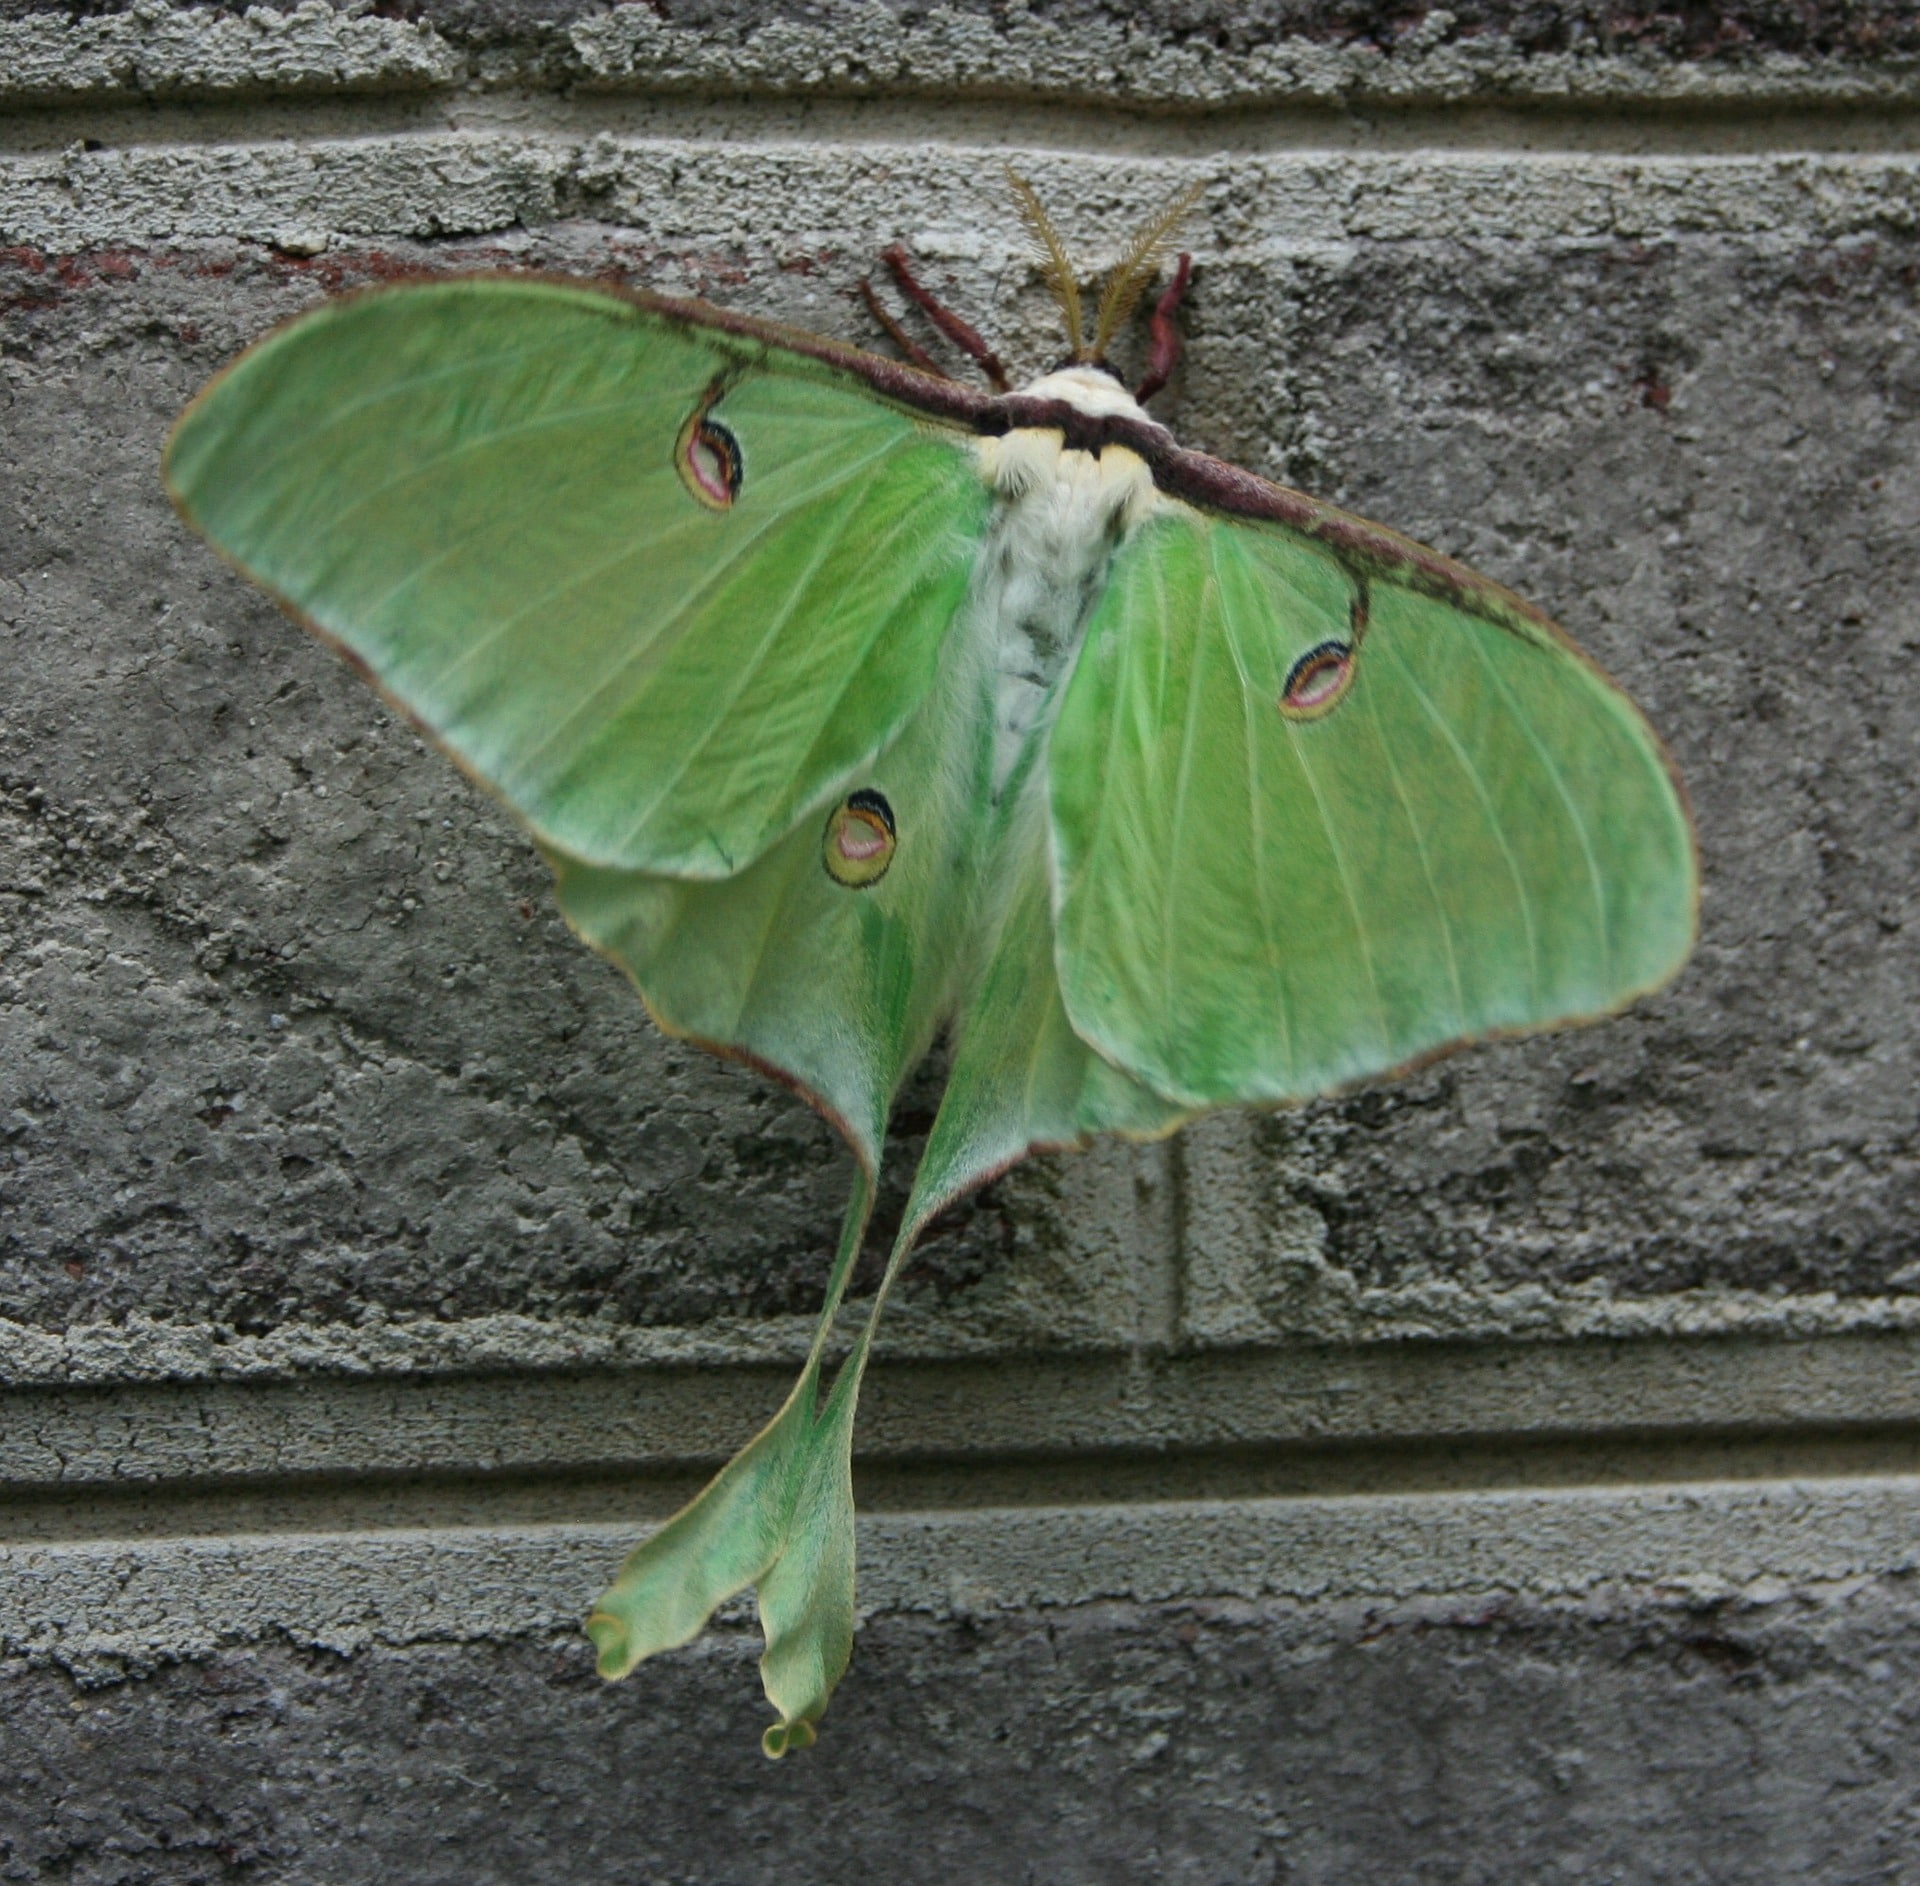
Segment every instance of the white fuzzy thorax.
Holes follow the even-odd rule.
[[[1116,548],[1158,501],[1149,468],[1136,453],[1110,444],[1098,454],[1066,448],[1060,431],[1024,428],[977,442],[981,471],[1000,499],[976,569],[968,616],[991,680],[995,731],[994,790],[998,795],[1035,729],[1057,704],[1056,684],[1071,665]],[[1145,415],[1123,388],[1104,373],[1069,366],[1021,389],[1032,396],[1067,400],[1084,412]]]
[[[1123,415],[1147,421],[1149,417],[1125,386],[1106,371],[1089,366],[1069,365],[1049,373],[1019,389],[1020,397],[1060,400],[1093,417]]]

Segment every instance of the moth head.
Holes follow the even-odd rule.
[[[1089,373],[1097,373],[1107,376],[1124,388],[1126,384],[1125,377],[1118,368],[1105,358],[1082,358],[1069,354],[1062,357],[1049,368],[1049,375],[1073,369]]]

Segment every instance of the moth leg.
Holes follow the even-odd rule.
[[[860,291],[869,311],[910,363],[942,379],[952,380],[952,376],[921,346],[905,330],[899,321],[888,311],[875,292],[870,279],[862,278]]]
[[[1003,365],[976,329],[946,307],[916,279],[905,247],[896,243],[881,252],[880,259],[888,268],[903,293],[919,307],[939,331],[978,365],[996,391],[1008,391],[1010,383]]]
[[[1184,297],[1191,278],[1191,255],[1184,252],[1179,256],[1172,280],[1154,307],[1150,323],[1151,345],[1146,374],[1135,391],[1134,398],[1143,404],[1166,385],[1181,355],[1184,340],[1174,317]]]

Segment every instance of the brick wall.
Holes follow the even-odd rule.
[[[0,1743],[0,1880],[778,1882],[966,1876],[989,1882],[1865,1882],[1919,1878],[1920,984],[1914,780],[1920,763],[1920,30],[1904,5],[1403,9],[1339,4],[738,7],[425,0],[404,10],[48,9],[0,4]],[[246,340],[331,291],[417,268],[534,264],[624,279],[870,341],[854,285],[896,237],[1026,371],[1057,345],[998,174],[1013,155],[1094,263],[1174,188],[1203,179],[1188,357],[1162,413],[1189,440],[1400,526],[1527,592],[1623,679],[1670,741],[1695,799],[1707,875],[1703,944],[1677,988],[1601,1029],[1463,1054],[1402,1083],[1277,1117],[1221,1116],[1162,1146],[1038,1162],[988,1190],[926,1246],[887,1322],[860,1433],[862,1634],[816,1752],[770,1768],[747,1618],[602,1688],[576,1622],[625,1549],[776,1406],[803,1345],[849,1173],[832,1135],[780,1090],[657,1037],[614,972],[569,941],[512,826],[174,522],[157,484],[158,447],[182,402]]]

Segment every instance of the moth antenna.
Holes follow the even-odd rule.
[[[1207,186],[1205,180],[1195,181],[1164,206],[1132,237],[1108,279],[1098,309],[1093,358],[1103,361],[1110,345],[1156,273],[1165,243],[1201,198]]]
[[[1019,214],[1027,229],[1050,292],[1062,314],[1067,330],[1074,361],[1088,359],[1078,281],[1064,245],[1031,184],[1007,165],[1006,174]]]

